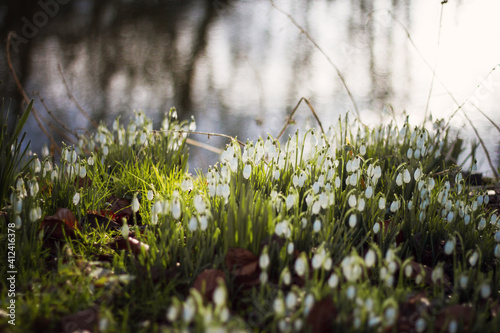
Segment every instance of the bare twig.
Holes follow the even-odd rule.
[[[58,65],[58,69],[68,94],[70,98],[75,104],[78,109],[92,124],[95,128],[98,128],[98,123],[94,120],[92,118],[88,113],[88,112],[83,109],[74,96],[69,88],[69,87],[66,81],[60,65]]]
[[[188,138],[186,138],[186,143],[206,150],[209,151],[213,152],[217,154],[222,154],[223,150],[212,146],[205,143],[201,142]]]
[[[346,81],[339,68],[324,51],[302,26],[297,23],[292,16],[278,7],[276,5],[273,0],[270,0],[272,6],[277,10],[287,17],[307,38],[321,53],[335,70],[343,85],[350,98],[357,116],[361,123],[359,110],[357,105],[351,92],[347,85]]]
[[[44,100],[39,93],[36,93],[36,94],[40,99],[40,100],[46,111],[56,123],[64,129],[67,133],[72,133],[78,140],[78,134],[74,131],[72,130],[57,117],[56,117],[48,107]],[[70,138],[66,135],[68,134],[64,134],[65,137],[69,139]]]
[[[500,127],[487,115],[472,102],[471,101],[471,105],[487,119],[500,133]]]
[[[200,135],[207,135],[208,139],[210,136],[214,136],[227,138],[235,141],[243,147],[247,145],[246,144],[234,137],[227,135],[218,133],[206,132],[195,131],[175,130],[158,130],[154,132],[167,132],[182,133]]]
[[[321,122],[314,109],[308,99],[304,97],[302,97],[298,102],[294,109],[293,110],[288,117],[288,118],[284,126],[277,137],[278,141],[284,133],[287,127],[291,124],[293,120],[293,116],[298,108],[302,101],[305,101],[308,105],[315,118],[319,125],[323,134],[324,134],[324,130]]]
[[[18,88],[26,103],[30,104],[30,100],[27,95],[22,85],[12,64],[10,53],[10,46],[12,37],[15,33],[11,31],[8,35],[6,48],[7,58],[8,65],[11,72]],[[33,105],[32,109],[34,117],[38,125],[41,130],[46,136],[59,154],[61,150],[52,136],[48,132],[45,128],[40,119],[38,111]]]
[[[442,2],[441,5],[441,10],[439,23],[439,27],[437,45],[436,57],[433,69],[432,71],[433,75],[432,75],[430,87],[425,109],[424,124],[424,126],[427,120],[428,112],[433,89],[434,81],[434,80],[436,76],[436,70],[438,62],[439,56],[440,45],[442,28],[442,22],[444,9],[444,2]]]

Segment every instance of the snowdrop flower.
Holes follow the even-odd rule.
[[[129,227],[127,222],[125,221],[124,221],[121,229],[121,233],[123,237],[123,238],[128,239],[129,231]]]
[[[384,210],[386,206],[386,199],[383,197],[382,196],[379,200],[378,206],[380,210]]]
[[[303,186],[305,181],[307,178],[307,177],[303,170],[300,174],[298,182],[298,186],[301,187]]]
[[[432,178],[431,177],[428,181],[428,188],[430,192],[434,187],[435,185],[435,180]]]
[[[291,282],[291,275],[289,269],[288,271],[288,267],[285,267],[284,271],[283,269],[282,277],[283,283],[288,286]]]
[[[351,208],[354,208],[352,207],[356,206],[357,200],[355,195],[353,194],[351,194],[348,199],[348,203]]]
[[[434,284],[436,284],[439,282],[437,281],[442,281],[443,279],[444,274],[442,266],[437,266],[432,272],[432,273],[431,277]]]
[[[332,273],[328,280],[328,284],[332,289],[336,288],[339,282],[339,277],[336,275],[338,274]]]
[[[287,210],[290,210],[293,206],[295,202],[295,196],[293,194],[289,194],[287,197],[285,203],[286,201],[286,206]]]
[[[225,288],[223,284],[220,284],[215,290],[213,294],[213,300],[216,306],[220,308],[226,304],[227,296],[226,288]]]
[[[454,215],[453,211],[450,211],[447,216],[447,218],[446,218],[448,223],[453,221],[454,217]]]
[[[365,263],[367,267],[372,267],[375,263],[376,259],[376,255],[374,251],[371,248],[366,254],[364,260],[365,258]]]
[[[181,215],[181,205],[178,197],[174,197],[173,201],[171,203],[171,209],[172,217],[175,219],[179,219]]]
[[[404,183],[408,183],[407,184],[411,181],[411,176],[409,171],[407,170],[409,169],[405,169],[403,173],[403,179]]]
[[[316,219],[313,225],[313,230],[316,234],[317,233],[321,230],[321,221],[318,219]]]
[[[298,299],[296,294],[294,294],[296,293],[292,291],[288,293],[285,300],[286,306],[289,310],[292,310],[297,304]]]
[[[373,231],[375,234],[379,234],[378,233],[380,230],[380,224],[377,222],[376,222],[373,227]]]
[[[185,323],[190,323],[193,319],[195,315],[196,310],[195,307],[195,303],[191,296],[189,296],[186,300],[186,301],[183,305],[183,309],[182,318]]]
[[[184,192],[193,190],[194,187],[193,182],[191,179],[192,178],[184,178],[181,184],[181,190],[184,191]]]
[[[416,149],[414,153],[414,157],[417,159],[419,159],[421,155],[421,151],[420,149]],[[425,147],[423,147],[422,150],[423,153],[425,148]]]
[[[421,172],[420,168],[417,168],[414,173],[414,177],[415,181],[418,181],[419,180],[421,176]]]
[[[336,189],[340,188],[341,184],[341,181],[339,177],[337,176],[335,179],[335,188],[338,188]]]
[[[407,158],[410,159],[411,159],[411,158],[413,155],[413,149],[410,147],[407,152]]]
[[[449,322],[448,327],[448,332],[451,333],[456,333],[458,329],[458,324],[456,320],[454,319],[453,319]]]
[[[474,267],[476,265],[479,258],[479,253],[476,251],[475,250],[469,258],[469,261],[470,265]]]
[[[384,316],[386,321],[385,324],[387,326],[391,326],[395,324],[397,316],[397,310],[393,307],[392,306],[385,309]]]
[[[251,165],[247,163],[244,168],[243,171],[243,176],[246,180],[247,179],[250,177],[251,173]]]
[[[314,304],[315,303],[315,299],[313,295],[314,294],[309,293],[305,298],[304,302],[305,306],[305,312],[307,315]]]
[[[261,284],[266,284],[268,280],[268,273],[265,271],[261,272],[261,273],[259,277],[259,280]]]
[[[420,317],[420,318],[416,320],[415,325],[415,330],[419,333],[421,333],[425,331],[427,325],[425,320],[424,319]]]
[[[396,180],[396,184],[399,186],[402,186],[403,182],[402,175],[401,173],[398,173]]]
[[[486,226],[486,220],[483,216],[480,220],[479,224],[478,225],[478,230],[480,230],[480,231],[484,229]]]
[[[299,256],[296,260],[294,266],[294,268],[297,274],[301,277],[303,276],[306,270],[306,267],[307,263],[304,263],[303,256]]]
[[[444,250],[445,254],[449,255],[453,253],[454,248],[455,244],[455,241],[453,240],[448,240],[445,244]]]
[[[356,186],[357,182],[357,173],[353,173],[349,178],[349,184],[352,186]]]
[[[302,218],[301,221],[302,228],[306,228],[307,224],[307,222],[308,222],[306,218]]]
[[[194,196],[193,201],[196,211],[200,214],[204,213],[206,209],[206,205],[204,201],[202,196],[199,194],[198,194]]]
[[[166,314],[167,319],[171,322],[175,322],[177,320],[179,313],[178,307],[174,304],[171,304],[167,312],[167,316]]]
[[[350,215],[349,220],[349,225],[352,229],[353,228],[356,226],[357,222],[357,216],[355,214],[351,214],[353,215]]]
[[[381,176],[382,170],[381,172],[381,167],[378,165],[377,165],[374,170],[374,175],[372,176],[376,179],[379,179]]]
[[[497,244],[494,249],[494,253],[495,257],[500,258],[500,244]]]
[[[460,278],[459,282],[462,289],[466,289],[468,284],[468,277],[466,275],[462,275]]]
[[[482,195],[480,195],[477,197],[477,201],[478,205],[482,205],[484,201],[484,199]]]
[[[464,219],[464,224],[467,225],[470,223],[471,218],[469,214],[465,214]]]
[[[373,188],[372,186],[368,186],[365,191],[365,197],[369,199],[372,197],[373,193]]]
[[[191,231],[195,231],[197,229],[198,225],[198,221],[196,217],[194,216],[190,218],[188,225],[189,230]]]
[[[362,212],[364,210],[365,206],[365,202],[364,198],[360,198],[358,202],[358,208],[357,206],[358,211]]]
[[[138,199],[136,198],[138,197],[134,195],[131,205],[131,208],[134,213],[137,213],[139,209],[140,205]]]
[[[287,245],[287,252],[289,255],[293,254],[294,250],[294,244],[295,243],[291,242]]]
[[[278,298],[275,299],[273,303],[273,309],[275,313],[279,316],[283,315],[285,311],[285,305],[282,299],[278,297]]]
[[[390,211],[392,212],[396,212],[399,208],[399,201],[396,200],[392,202],[390,207]]]
[[[72,200],[74,205],[76,206],[76,204],[77,206],[80,200],[80,193],[78,192],[77,191],[74,195]]]
[[[366,154],[366,146],[364,145],[363,144],[360,148],[360,155],[363,156]]]
[[[265,252],[260,256],[259,261],[259,267],[264,270],[266,270],[268,267],[270,263],[270,259],[268,254],[266,253],[268,252]]]
[[[356,294],[356,290],[355,286],[351,285],[347,288],[346,293],[346,295],[348,299],[354,299],[354,298]]]
[[[152,190],[149,190],[147,193],[147,199],[150,201],[152,201],[154,197],[154,194]]]
[[[481,287],[481,289],[480,293],[482,298],[487,299],[491,294],[491,288],[489,284],[485,283],[483,283]]]

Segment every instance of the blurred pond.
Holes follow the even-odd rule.
[[[0,30],[3,42],[9,31],[15,31],[18,38],[11,43],[13,63],[27,92],[43,115],[48,127],[58,140],[65,140],[60,127],[46,112],[41,98],[55,116],[71,128],[92,128],[88,121],[69,97],[58,68],[63,72],[69,88],[82,107],[97,121],[103,120],[109,124],[119,115],[126,120],[139,108],[153,118],[158,128],[164,112],[175,105],[182,120],[195,116],[198,131],[217,132],[237,136],[243,141],[271,134],[276,137],[287,116],[302,96],[308,98],[325,126],[335,123],[339,116],[349,112],[368,124],[387,122],[394,117],[401,123],[404,112],[411,115],[410,120],[416,124],[424,120],[427,108],[434,118],[449,117],[458,109],[449,92],[460,104],[470,97],[463,107],[483,137],[491,153],[495,153],[499,139],[498,131],[478,109],[499,124],[500,76],[495,70],[477,87],[500,59],[498,40],[500,3],[494,0],[451,1],[442,5],[437,1],[387,0],[325,0],[275,1],[276,6],[291,17],[308,35],[296,27],[289,18],[265,0],[149,0],[72,0],[8,1],[0,6]],[[2,56],[0,64],[1,97],[13,98],[15,111],[19,109],[20,98],[5,59],[5,45],[1,45]],[[205,168],[217,160],[216,154],[191,146],[190,169]],[[467,139],[475,139],[474,132],[460,110],[453,119],[453,124]],[[32,119],[27,127],[36,152],[47,140]],[[316,125],[307,105],[302,104],[296,114],[295,120],[304,127]],[[195,136],[191,138],[219,147],[225,145],[221,138]],[[338,68],[352,94],[350,99],[334,66]],[[478,162],[488,168],[483,154]],[[434,65],[437,77],[431,84]],[[321,50],[312,43],[308,36],[315,41]]]

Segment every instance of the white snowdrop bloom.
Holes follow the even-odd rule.
[[[364,156],[366,153],[366,147],[367,146],[363,145],[361,146],[359,151],[361,156]]]
[[[341,184],[341,181],[339,177],[337,176],[335,179],[335,188],[338,188],[336,189],[340,188]]]
[[[478,225],[478,230],[480,230],[480,231],[484,229],[486,226],[486,220],[483,216],[480,220],[479,224]]]
[[[20,229],[22,225],[22,221],[20,216],[18,215],[17,214],[14,218],[15,227],[16,229]]]
[[[371,267],[375,264],[376,260],[376,256],[375,252],[371,249],[366,253],[364,260],[365,258],[365,263],[367,267]]]
[[[294,175],[292,179],[292,182],[295,187],[298,187],[299,179],[297,175]]]
[[[297,274],[301,277],[304,275],[306,268],[307,263],[304,263],[304,261],[302,258],[302,256],[301,256],[297,258],[294,265],[294,268]]]
[[[298,300],[297,295],[295,294],[296,293],[292,291],[288,293],[285,299],[286,308],[290,310],[294,309],[297,304]]]
[[[238,159],[236,155],[234,153],[230,160],[229,161],[228,160],[230,169],[233,173],[237,171],[238,167]]]
[[[121,229],[121,233],[123,237],[123,238],[127,239],[129,234],[129,228],[128,223],[124,221]]]
[[[137,196],[134,196],[132,200],[131,207],[131,208],[134,213],[138,213],[136,212],[138,211],[140,206],[139,202],[137,198]]]
[[[326,209],[328,207],[329,201],[329,196],[324,192],[322,193],[321,193],[319,197],[318,202],[320,204],[321,208]]]
[[[466,289],[468,285],[468,277],[466,275],[462,275],[459,280],[460,285],[462,289]]]
[[[407,265],[406,265],[404,269],[404,273],[407,278],[411,278],[412,272],[413,274],[413,269],[411,265],[409,264]]]
[[[276,235],[280,237],[283,236],[287,236],[288,230],[288,223],[285,219],[285,221],[280,222],[275,225],[275,231]]]
[[[213,294],[213,300],[216,306],[217,307],[221,307],[225,305],[226,303],[227,295],[226,288],[223,286],[225,285],[218,285]]]
[[[495,225],[497,222],[497,218],[498,220],[497,214],[493,214],[492,216],[491,214],[490,220],[490,224]]]
[[[158,214],[157,214],[153,212],[151,214],[151,223],[155,225],[158,223],[158,218],[159,220]]]
[[[216,195],[216,190],[217,188],[214,183],[210,182],[209,181],[208,187],[207,185],[208,191],[210,196],[212,197]]]
[[[458,329],[458,324],[456,320],[454,319],[453,319],[449,322],[448,327],[448,332],[451,333],[456,333]]]
[[[317,182],[315,182],[312,187],[314,193],[317,194],[319,192],[320,188],[320,184]]]
[[[464,224],[467,225],[470,223],[471,218],[469,214],[465,214],[464,219]]]
[[[478,205],[482,205],[484,201],[484,199],[482,195],[480,195],[477,197],[477,201]]]
[[[323,267],[326,271],[327,271],[331,270],[333,263],[332,259],[330,258],[332,257],[328,257],[324,260]]]
[[[321,220],[317,219],[316,219],[313,225],[313,230],[316,234],[317,233],[321,230],[321,224],[322,226]]]
[[[419,159],[421,155],[421,153],[420,149],[416,149],[414,152],[414,157],[417,159]]]
[[[195,315],[196,309],[195,303],[191,296],[189,296],[186,300],[186,301],[183,305],[183,307],[182,318],[185,323],[190,323],[193,319]]]
[[[379,179],[381,177],[382,171],[380,166],[378,165],[377,165],[374,170],[374,175],[373,175],[375,179]]]
[[[352,207],[356,206],[357,200],[355,195],[353,194],[351,194],[348,199],[348,203],[351,208],[354,208]]]
[[[189,230],[191,231],[195,231],[198,227],[198,221],[196,217],[194,216],[190,218],[188,225]]]
[[[184,178],[181,184],[181,190],[184,191],[184,192],[193,190],[194,187],[193,182],[191,178]]]
[[[474,267],[476,265],[479,258],[479,253],[476,251],[475,250],[469,258],[469,264]]]
[[[337,287],[339,282],[339,278],[337,274],[333,273],[332,273],[328,280],[328,284],[332,289]]]
[[[485,195],[484,198],[484,204],[488,204],[490,199],[490,196],[489,195]]]
[[[31,208],[29,214],[29,218],[31,222],[35,222],[37,219],[37,215],[36,208]]]
[[[355,286],[351,285],[347,288],[346,293],[347,298],[351,300],[354,299],[354,298],[356,294],[356,290]]]
[[[396,271],[398,267],[398,266],[395,261],[390,261],[388,265],[388,269],[390,273],[394,274]]]
[[[412,158],[413,154],[413,149],[410,147],[407,152],[407,158],[410,159]]]
[[[227,184],[223,184],[221,188],[221,194],[224,199],[227,200],[230,194],[230,191],[229,184],[225,183]]]
[[[313,202],[313,196],[310,194],[308,194],[305,199],[306,201],[307,206],[310,207]]]
[[[51,178],[52,182],[55,182],[58,178],[59,177],[58,174],[56,170],[53,170],[51,173]]]
[[[409,210],[412,210],[413,206],[413,201],[411,200],[409,201],[408,202],[407,206]]]
[[[485,283],[483,283],[481,287],[480,293],[482,298],[487,299],[491,294],[491,286],[489,284]]]
[[[444,250],[445,254],[450,255],[452,254],[454,250],[455,242],[452,240],[448,240],[445,244]]]
[[[415,323],[415,329],[417,333],[421,333],[424,332],[427,326],[426,321],[421,317],[417,319]]]
[[[495,257],[500,258],[500,244],[498,244],[495,246],[494,253]]]
[[[373,227],[373,231],[375,234],[379,234],[378,233],[380,230],[380,223],[378,222],[376,222]]]
[[[294,244],[295,243],[291,242],[287,245],[287,252],[289,255],[293,254],[294,250]]]
[[[399,201],[395,200],[397,201],[393,201],[391,204],[390,209],[391,212],[396,212],[399,208]]]
[[[179,313],[179,311],[176,305],[175,304],[171,304],[167,312],[167,316],[166,314],[167,319],[171,322],[175,322],[177,320]]]
[[[199,219],[199,222],[201,230],[204,231],[207,229],[208,225],[208,220],[206,216],[205,215],[201,215]]]
[[[181,205],[179,200],[176,196],[171,203],[171,208],[170,210],[173,218],[175,219],[179,219],[181,215]]]
[[[386,199],[383,197],[382,196],[379,200],[378,206],[380,210],[384,210],[386,207]]]
[[[278,194],[276,190],[273,190],[272,192],[271,190],[270,197],[273,201],[276,200],[277,196],[278,196]]]
[[[267,271],[263,271],[263,273],[262,271],[259,277],[259,280],[261,284],[266,284],[268,280],[268,276],[269,278]]]
[[[264,270],[266,270],[268,267],[270,263],[270,259],[268,254],[265,251],[259,258],[259,267]]]
[[[80,201],[80,193],[78,192],[77,191],[74,195],[72,200],[74,205],[77,206]]]
[[[346,164],[346,170],[349,174],[350,173],[353,171],[352,166],[352,162],[350,159]]]
[[[147,193],[147,199],[150,201],[152,201],[154,197],[154,194],[152,190],[149,190]]]
[[[279,180],[280,176],[280,170],[276,169],[273,173],[273,176],[274,180]]]
[[[391,307],[386,308],[385,312],[384,310],[385,324],[387,326],[392,326],[395,324],[397,317],[397,311],[394,307],[390,306]]]
[[[356,226],[357,222],[357,215],[353,214],[351,214],[349,218],[349,225],[352,229],[353,228]]]
[[[419,180],[421,176],[421,172],[420,168],[417,168],[414,173],[414,177],[415,181],[418,181]]]
[[[428,183],[428,188],[430,192],[434,187],[435,185],[435,180],[433,178],[429,178]]]
[[[403,179],[404,183],[408,183],[407,184],[411,181],[411,177],[410,173],[408,169],[405,169],[403,173]]]
[[[315,201],[312,207],[312,214],[316,215],[319,214],[321,207],[321,205],[319,201]]]
[[[477,201],[474,201],[471,209],[473,210],[471,211],[476,211],[478,207],[478,205]]]
[[[454,218],[454,213],[455,212],[451,211],[447,214],[447,222],[452,222]]]
[[[360,198],[358,202],[358,208],[357,206],[358,211],[362,212],[364,210],[365,206],[365,202],[364,198]]]
[[[282,274],[283,283],[288,286],[291,282],[291,275],[290,271],[286,268],[285,268]]]
[[[439,266],[435,268],[434,269],[432,272],[431,277],[434,284],[436,284],[439,282],[437,281],[442,281],[443,279],[444,274],[443,269],[441,266]]]
[[[200,214],[204,213],[206,209],[206,205],[205,202],[200,194],[198,194],[194,196],[193,201],[196,211]]]
[[[399,186],[402,186],[403,182],[403,181],[402,177],[403,178],[401,173],[398,173],[396,180],[396,184]]]
[[[373,193],[373,188],[372,186],[368,186],[365,191],[365,196],[368,200],[369,199],[372,197]]]
[[[303,186],[305,181],[306,181],[307,177],[304,171],[303,170],[300,174],[298,182],[298,186],[301,187]]]
[[[418,274],[415,279],[416,284],[419,285],[423,282],[423,276],[420,274]]]
[[[104,156],[107,156],[109,152],[109,150],[108,146],[104,146],[102,150]]]
[[[357,173],[353,173],[348,179],[349,179],[349,184],[352,186],[356,186],[357,182]]]
[[[302,218],[301,221],[302,228],[306,228],[308,220],[306,218]]]
[[[324,256],[319,254],[315,254],[312,259],[311,264],[313,268],[314,269],[316,270],[320,268],[321,267],[323,262]]]
[[[315,302],[315,298],[313,294],[309,293],[305,298],[304,301],[305,309],[305,313],[308,314],[308,313],[314,304]]]

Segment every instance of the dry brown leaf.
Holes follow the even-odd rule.
[[[444,308],[436,317],[434,325],[436,331],[439,332],[447,331],[450,321],[454,320],[466,331],[473,326],[475,315],[475,310],[472,306],[468,305],[457,304]]]
[[[212,301],[213,293],[218,286],[221,281],[225,283],[225,275],[223,271],[216,269],[206,269],[198,275],[195,281],[194,280],[193,288],[199,291],[202,296],[207,300],[211,302]]]
[[[313,333],[334,332],[334,321],[337,315],[337,310],[331,296],[327,296],[327,297],[315,303],[310,310],[306,320],[307,324]]]

